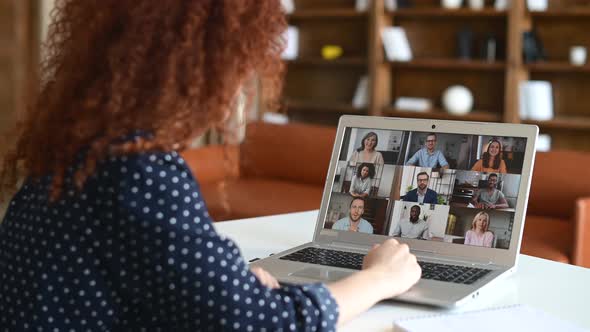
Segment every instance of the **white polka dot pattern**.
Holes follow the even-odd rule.
[[[67,177],[63,197],[53,203],[48,202],[47,189],[50,178],[27,182],[14,198],[0,227],[0,327],[9,331],[31,330],[36,331],[182,331],[186,330],[293,331],[334,331],[339,309],[324,285],[290,286],[272,290],[262,285],[250,271],[235,244],[214,231],[197,184],[182,158],[175,152],[114,157],[102,163],[80,192],[70,188],[72,181]]]

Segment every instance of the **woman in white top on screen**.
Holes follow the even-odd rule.
[[[357,169],[357,171],[352,180],[349,192],[353,197],[360,197],[364,198],[369,196],[371,188],[371,182],[375,175],[375,168],[373,164],[367,163],[362,163]]]
[[[490,218],[488,213],[481,211],[476,214],[472,222],[472,228],[466,232],[465,241],[465,245],[470,245],[488,247],[492,247],[493,242],[494,238],[494,234],[488,230]]]
[[[375,164],[375,166],[383,165],[384,163],[383,157],[381,153],[375,150],[377,146],[378,142],[378,135],[374,132],[368,132],[363,138],[361,142],[361,146],[354,151],[350,160],[350,165],[356,165],[356,163],[363,162]],[[378,169],[378,167],[375,168]]]

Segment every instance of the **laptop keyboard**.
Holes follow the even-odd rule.
[[[365,255],[357,253],[311,247],[308,247],[279,258],[281,259],[307,263],[358,270],[362,269],[362,262]],[[492,270],[478,268],[418,261],[422,269],[422,278],[446,282],[450,282],[464,284],[471,284],[488,274]]]

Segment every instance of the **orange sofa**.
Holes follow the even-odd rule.
[[[239,147],[208,146],[203,148],[184,151],[182,155],[200,183],[202,192],[212,218],[217,221],[318,209],[320,204],[336,131],[335,129],[301,124],[290,124],[285,126],[260,123],[252,123],[247,126],[245,139]]]
[[[308,210],[319,208],[335,135],[336,129],[302,124],[276,125],[260,123],[248,124],[245,141],[238,147],[211,146],[182,152],[183,156],[199,181],[203,195],[214,220],[228,220]],[[537,154],[521,251],[526,254],[572,264],[590,267],[590,179],[583,170],[585,165],[590,165],[590,155],[578,152],[550,152]]]
[[[562,262],[569,263],[586,267],[590,267],[590,179],[584,170],[586,165],[590,165],[590,154],[586,153],[570,151],[555,151],[546,153],[537,153],[535,163],[521,251],[523,253]]]

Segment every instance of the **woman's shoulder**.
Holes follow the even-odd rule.
[[[483,163],[483,159],[480,159],[476,161],[472,167],[472,170],[481,170]]]

